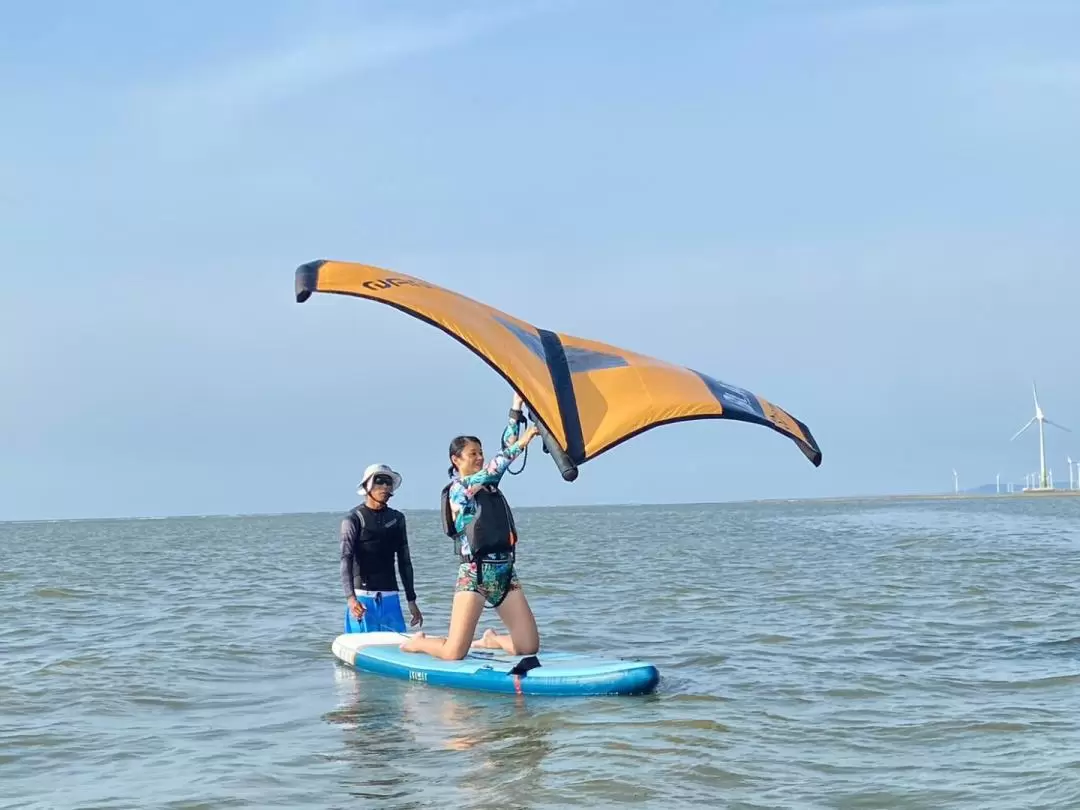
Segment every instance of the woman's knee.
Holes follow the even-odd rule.
[[[531,611],[519,620],[517,629],[518,631],[518,639],[515,639],[515,648],[519,650],[520,654],[527,655],[536,654],[539,650],[540,643],[539,630]]]
[[[530,655],[539,651],[539,632],[535,618],[522,592],[518,589],[513,589],[504,602],[505,607],[500,612],[500,617],[506,625],[513,642],[515,654]]]
[[[451,615],[450,630],[439,655],[446,660],[461,660],[467,655],[472,643],[478,621],[483,608],[483,599],[474,592],[459,592],[455,594]]]
[[[514,642],[515,654],[522,655],[533,655],[539,652],[539,636],[538,632],[534,632],[520,642],[515,639]]]
[[[439,652],[439,657],[445,660],[462,660],[467,654],[470,648],[470,644],[468,640],[463,643],[459,640],[447,638]]]

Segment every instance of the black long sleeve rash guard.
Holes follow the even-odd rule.
[[[415,601],[414,576],[408,543],[405,516],[400,512],[388,507],[375,510],[362,504],[344,517],[340,526],[340,569],[341,583],[347,598],[355,595],[353,590],[399,591],[394,563],[396,559],[407,601]],[[355,515],[362,512],[364,528],[360,528],[360,522]]]

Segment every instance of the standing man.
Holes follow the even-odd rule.
[[[364,502],[350,511],[340,524],[340,562],[341,582],[346,595],[345,633],[384,631],[406,632],[394,566],[396,558],[411,615],[410,626],[422,625],[423,617],[417,605],[404,515],[386,504],[401,485],[403,477],[385,464],[373,464],[366,469],[357,490],[364,498]]]

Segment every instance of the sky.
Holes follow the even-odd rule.
[[[962,487],[1023,478],[1039,464],[1036,434],[1009,439],[1033,414],[1033,379],[1047,415],[1075,432],[1046,431],[1055,482],[1067,481],[1066,454],[1080,459],[1080,151],[1080,5],[1062,0],[898,2],[636,2],[609,0],[450,2],[49,2],[8,4],[0,34],[0,241],[4,295],[0,304],[0,520],[348,510],[364,466],[386,461],[405,476],[396,507],[436,508],[452,436],[475,432],[496,448],[512,392],[484,363],[439,331],[383,305],[332,295],[294,302],[295,266],[320,257],[373,264],[430,280],[539,324],[691,366],[767,397],[809,424],[824,453],[816,470],[789,440],[756,425],[705,421],[656,428],[586,464],[571,484],[537,448],[505,490],[514,505],[715,501],[951,491],[956,467]]]

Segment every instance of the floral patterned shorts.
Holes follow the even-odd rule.
[[[492,555],[482,561],[482,573],[478,579],[476,562],[467,563],[462,562],[459,568],[455,591],[475,592],[480,594],[491,607],[498,607],[511,591],[517,590],[521,588],[511,557],[507,555]]]

